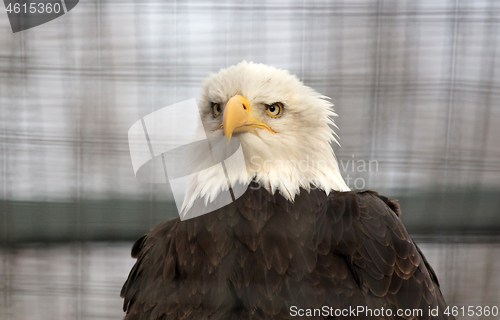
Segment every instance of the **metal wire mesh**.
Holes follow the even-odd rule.
[[[201,80],[210,73],[245,59],[274,65],[289,70],[315,89],[331,97],[336,106],[342,148],[335,148],[339,158],[348,167],[347,161],[373,159],[379,161],[379,171],[366,174],[366,187],[391,192],[395,190],[441,186],[498,186],[500,179],[500,145],[496,140],[500,133],[497,50],[499,4],[494,1],[412,1],[303,2],[291,1],[241,2],[157,2],[95,1],[80,4],[76,10],[54,22],[16,34],[10,32],[7,19],[1,19],[2,43],[0,51],[1,100],[2,194],[4,199],[37,200],[124,197],[149,197],[151,190],[137,185],[132,174],[126,138],[128,127],[143,115],[172,103],[198,96]]]
[[[344,176],[352,188],[370,188],[402,199],[403,218],[411,231],[438,234],[445,230],[462,233],[485,230],[496,234],[500,228],[500,72],[498,48],[500,3],[496,1],[285,1],[153,1],[82,1],[69,14],[36,28],[13,34],[5,15],[0,18],[0,231],[2,242],[101,239],[131,239],[175,212],[166,210],[171,194],[168,185],[144,185],[135,181],[128,152],[127,129],[144,115],[171,104],[198,96],[201,81],[206,75],[245,59],[290,70],[311,87],[333,99],[342,147],[334,147]],[[79,243],[61,247],[19,250],[5,247],[0,255],[0,319],[43,319],[102,319],[119,317],[117,290],[131,264],[125,247],[90,248],[91,244]],[[491,270],[498,269],[497,247],[429,244],[431,264],[435,261],[447,297],[452,304],[499,303],[498,282],[491,279]],[[359,163],[377,161],[377,168],[359,169]],[[28,305],[39,311],[28,314]],[[484,276],[479,283],[472,274]],[[114,277],[118,267],[122,277]]]
[[[123,301],[119,296],[119,292],[128,272],[132,267],[133,261],[129,256],[130,244],[118,243],[89,243],[85,244],[70,244],[2,249],[0,258],[0,319],[21,320],[27,319],[42,320],[65,319],[63,320],[121,319],[124,315],[121,309]],[[498,278],[491,277],[500,264],[500,245],[496,243],[421,243],[420,247],[433,267],[440,280],[441,289],[450,306],[475,306],[498,306],[500,299],[500,283]],[[496,319],[494,317],[456,317],[469,320],[486,319]]]

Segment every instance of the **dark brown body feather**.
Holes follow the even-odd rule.
[[[292,204],[279,195],[270,195],[264,188],[254,190],[252,185],[243,196],[230,205],[214,212],[186,221],[175,219],[158,224],[149,234],[137,241],[132,250],[132,255],[137,261],[122,289],[127,320],[186,319],[279,319],[302,318],[291,316],[291,306],[303,309],[329,307],[336,309],[363,306],[372,309],[392,309],[393,317],[371,317],[361,314],[357,317],[343,317],[313,316],[308,319],[403,319],[396,315],[396,309],[422,309],[423,316],[405,319],[453,319],[442,314],[446,304],[443,298],[434,272],[408,234],[399,218],[399,207],[397,203],[370,191],[335,192],[328,196],[321,190],[303,191]],[[439,317],[429,317],[429,309],[439,308]]]

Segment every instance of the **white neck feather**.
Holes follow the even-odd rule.
[[[263,140],[259,138],[258,134],[245,134],[239,136],[245,159],[246,169],[231,177],[229,181],[215,169],[203,171],[193,175],[188,184],[182,212],[187,212],[197,199],[203,199],[205,204],[213,202],[221,192],[229,189],[228,182],[232,185],[239,183],[249,185],[253,180],[271,193],[279,192],[286,199],[293,202],[296,195],[300,193],[301,188],[309,192],[311,189],[318,188],[328,194],[333,190],[342,191],[350,190],[341,176],[337,161],[329,143],[324,141],[308,146],[308,150],[302,150],[298,147],[292,150],[278,147],[263,146]]]

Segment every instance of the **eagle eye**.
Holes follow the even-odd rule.
[[[282,113],[283,108],[283,104],[280,102],[276,102],[270,105],[266,105],[266,111],[269,116],[274,117],[279,117]]]
[[[214,118],[217,118],[220,114],[221,112],[220,105],[221,104],[217,103],[212,102],[211,105],[212,103],[212,111]]]

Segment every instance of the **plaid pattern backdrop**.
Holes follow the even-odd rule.
[[[172,208],[169,185],[144,185],[135,180],[128,151],[127,130],[139,118],[162,107],[198,96],[203,77],[245,59],[287,69],[316,90],[332,98],[342,147],[334,146],[342,172],[352,188],[369,188],[402,200],[404,222],[413,234],[426,234],[429,258],[436,268],[449,303],[456,305],[500,305],[500,284],[493,274],[500,266],[495,235],[500,229],[500,51],[500,3],[496,1],[433,0],[403,1],[295,1],[279,0],[257,1],[159,1],[92,0],[80,2],[72,11],[53,21],[13,35],[5,12],[0,14],[0,242],[4,245],[0,255],[0,319],[108,319],[120,317],[118,289],[133,261],[127,257],[129,244],[91,244],[83,240],[130,240],[143,233],[160,220],[177,215]],[[50,241],[79,241],[59,246],[11,246],[17,242]],[[371,161],[378,166],[361,169],[357,165]],[[488,237],[469,236],[487,232]]]

